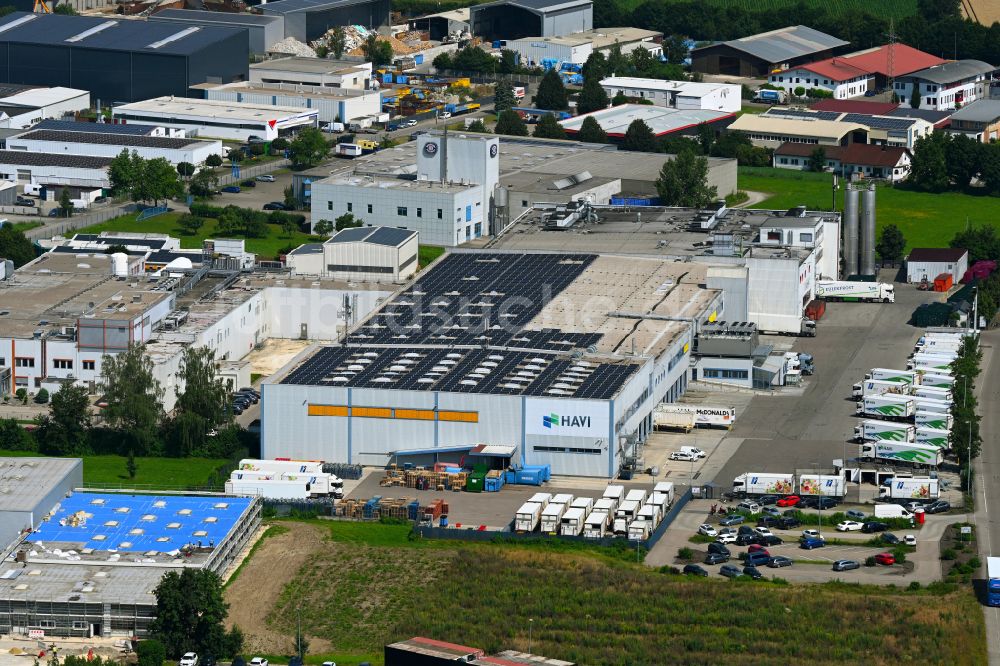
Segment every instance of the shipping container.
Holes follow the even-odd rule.
[[[824,300],[814,299],[808,303],[805,310],[805,314],[807,318],[813,321],[819,321],[825,313],[826,307],[826,303]]]
[[[598,539],[605,537],[611,513],[595,508],[586,519],[583,534],[585,538]]]
[[[576,497],[571,504],[571,508],[579,508],[584,509],[585,513],[589,513],[593,509],[594,503],[593,498],[585,497]]]
[[[578,536],[583,532],[585,519],[588,512],[583,507],[570,507],[563,515],[561,519],[559,530],[560,535],[567,536]]]
[[[949,273],[941,273],[934,279],[933,288],[934,292],[947,292],[953,287],[953,276]]]
[[[562,517],[567,509],[567,504],[553,502],[548,504],[541,514],[540,527],[540,532],[554,535],[558,532]]]
[[[517,511],[515,515],[515,530],[519,532],[533,532],[539,525],[541,514],[544,508],[541,504],[529,501],[523,504]]]

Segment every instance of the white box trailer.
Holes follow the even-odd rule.
[[[259,497],[275,499],[308,499],[310,495],[305,482],[300,481],[291,481],[279,479],[245,479],[235,480],[231,479],[225,482],[225,493],[232,495],[246,497]]]
[[[938,466],[943,462],[943,450],[929,445],[906,442],[877,441],[862,443],[859,448],[859,457],[866,460],[901,462],[906,462],[923,465]]]
[[[631,489],[626,493],[625,501],[635,501],[641,505],[645,503],[647,499],[647,494],[646,490],[642,489]]]
[[[657,418],[666,419],[668,415],[689,417],[693,414],[694,418],[690,426],[686,425],[689,421],[685,418],[679,420],[680,425],[671,427],[683,428],[698,427],[718,427],[729,428],[734,424],[736,417],[736,407],[731,407],[704,405],[694,405],[678,403],[661,403],[654,411],[654,426]]]
[[[557,534],[561,523],[561,520],[567,508],[566,504],[550,502],[542,512],[540,520],[540,532],[550,534]]]
[[[874,395],[886,393],[890,393],[907,394],[910,390],[911,384],[907,382],[894,382],[878,380],[864,380],[864,381],[854,384],[852,388],[852,394],[854,398],[861,398],[867,395]]]
[[[587,511],[581,507],[569,507],[563,515],[560,522],[559,531],[560,535],[567,536],[578,536],[583,532]]]
[[[932,446],[942,449],[946,449],[950,448],[950,430],[928,428],[924,427],[917,427],[915,431],[915,442]]]
[[[572,494],[564,493],[559,493],[561,494],[556,494],[551,498],[550,503],[554,503],[566,505],[567,507],[571,505],[573,501],[574,497]]]
[[[881,418],[902,419],[912,417],[915,411],[915,401],[912,396],[889,393],[865,395],[858,404],[856,414]]]
[[[603,511],[613,516],[618,504],[613,498],[600,498],[594,501],[592,511]]]
[[[811,496],[843,497],[846,493],[846,480],[844,474],[836,475],[810,474],[803,474],[798,476],[798,491],[800,495]]]
[[[629,540],[636,541],[644,541],[648,538],[652,530],[651,523],[640,518],[631,523],[628,528],[627,537]]]
[[[953,396],[950,390],[936,387],[917,386],[912,389],[912,395],[923,398],[929,398],[942,401],[953,402]]]
[[[604,492],[602,498],[614,500],[615,508],[621,503],[625,495],[625,486],[612,484],[607,487]]]
[[[863,420],[855,429],[854,437],[856,441],[887,441],[910,442],[914,441],[915,426],[908,424],[877,420]]]
[[[940,388],[950,390],[954,384],[954,377],[949,374],[926,373],[922,376],[920,384],[921,386],[933,388]]]
[[[931,338],[922,342],[918,342],[914,349],[914,353],[933,353],[936,351],[950,351],[955,352],[959,351],[963,343],[961,339],[956,340]]]
[[[529,501],[524,503],[517,511],[515,515],[515,530],[519,532],[532,532],[539,526],[541,514],[544,508],[541,504]]]
[[[237,470],[242,471],[266,472],[279,473],[287,472],[308,473],[322,473],[323,461],[293,460],[242,459],[239,464]]]
[[[952,401],[948,400],[942,400],[926,397],[922,397],[914,395],[915,413],[923,412],[927,413],[931,412],[936,413],[950,413],[952,405]]]
[[[780,495],[795,493],[795,474],[773,473],[750,473],[742,474],[736,477],[733,482],[733,493],[745,493],[749,495],[779,494]]]
[[[662,514],[659,507],[656,505],[647,504],[640,508],[636,518],[639,520],[646,520],[650,525],[650,529],[655,529],[659,524],[662,518]]]
[[[543,510],[552,500],[552,495],[549,493],[540,492],[532,495],[528,502],[536,503],[542,506]]]
[[[675,497],[674,483],[669,481],[662,481],[656,483],[653,489],[654,494],[660,493],[666,495],[667,499],[666,503],[668,507],[673,504]]]
[[[953,416],[949,413],[917,411],[915,414],[914,421],[918,429],[923,428],[950,431],[953,426]]]
[[[903,370],[880,368],[872,368],[865,376],[865,380],[874,380],[898,382],[904,382],[910,384],[918,383],[918,377],[916,372],[912,370]]]
[[[585,497],[576,497],[569,506],[572,508],[579,508],[583,509],[585,513],[589,513],[593,509],[594,503],[593,498]]]
[[[586,519],[583,534],[584,538],[598,539],[603,538],[606,533],[611,515],[606,511],[595,508]]]
[[[934,355],[928,354],[917,354],[907,361],[907,368],[912,369],[918,367],[930,368],[935,370],[950,371],[952,362],[957,358],[957,354],[954,356]]]
[[[656,407],[654,411],[654,428],[658,430],[679,430],[687,432],[694,428],[696,424],[696,415],[694,410],[688,409],[680,410],[673,408],[676,406],[669,404],[661,404]]]
[[[657,508],[661,516],[665,514],[669,509],[670,504],[666,493],[659,493],[654,491],[647,500],[646,506],[653,506]]]
[[[938,499],[940,495],[939,480],[935,478],[906,478],[892,477],[879,488],[879,499],[908,500],[924,500],[929,501]]]
[[[817,298],[829,301],[848,301],[881,302],[889,303],[894,302],[894,288],[892,284],[872,282],[826,281],[816,281],[815,294]]]
[[[627,536],[628,532],[628,527],[635,519],[641,506],[639,502],[632,500],[625,500],[616,511],[614,518],[613,531],[616,536]]]

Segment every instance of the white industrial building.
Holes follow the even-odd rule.
[[[897,97],[905,101],[912,100],[914,85],[918,88],[919,108],[944,111],[957,109],[979,99],[988,99],[990,95],[990,86],[995,77],[997,69],[994,65],[978,60],[956,60],[929,67],[895,79],[894,88]]]
[[[183,162],[201,166],[210,155],[223,155],[222,141],[211,141],[177,138],[107,133],[52,130],[31,130],[24,133],[6,138],[7,151],[26,151],[32,153],[41,153],[113,158],[125,150],[136,153],[144,159],[164,158],[173,165]]]
[[[793,130],[789,133],[786,125],[772,125],[770,119],[785,119],[795,121],[815,121],[838,124],[850,123],[863,126],[867,129],[866,140],[862,142],[857,136],[848,142],[848,148],[857,144],[870,144],[905,148],[912,152],[918,140],[931,134],[935,128],[934,124],[920,117],[901,117],[893,115],[877,115],[865,113],[819,110],[799,108],[771,107],[756,119],[735,123],[733,129],[748,128],[759,137],[765,137],[769,127],[776,128],[774,133],[781,132],[783,136],[799,136],[802,140],[798,143],[816,143],[809,131]],[[800,123],[798,127],[809,127]]]
[[[4,492],[4,501],[0,506],[0,556],[4,556],[12,545],[19,541],[24,532],[42,524],[45,518],[61,500],[75,489],[82,486],[82,460],[70,458],[0,457],[0,478],[3,482]]]
[[[652,411],[662,401],[676,401],[685,390],[693,340],[700,326],[723,313],[722,293],[705,285],[705,266],[662,259],[571,253],[460,252],[449,253],[424,275],[356,327],[341,346],[314,346],[262,385],[262,457],[324,460],[383,466],[393,457],[422,464],[442,456],[456,458],[481,443],[508,447],[514,465],[550,464],[554,473],[607,478],[635,468],[652,427]]]
[[[349,212],[366,225],[396,227],[419,232],[421,242],[433,245],[454,246],[490,234],[490,212],[495,189],[499,183],[499,139],[495,136],[452,134],[431,132],[417,136],[417,162],[415,173],[400,175],[359,174],[337,175],[311,183],[311,222],[314,226],[320,219],[332,221]]]
[[[714,131],[721,131],[735,117],[735,113],[715,110],[673,108],[641,104],[621,104],[563,120],[559,122],[570,136],[575,136],[587,118],[593,118],[611,139],[623,139],[630,125],[637,120],[642,120],[652,131],[655,136],[662,137],[672,134],[697,134],[699,126],[706,125]]]
[[[12,86],[6,83],[0,89],[0,127],[16,129],[26,128],[46,118],[57,118],[90,108],[90,95],[89,91],[63,87],[55,87],[49,88],[25,86]],[[23,89],[6,95],[7,89],[21,88]]]
[[[545,61],[583,65],[592,53],[599,52],[606,54],[615,46],[626,55],[639,48],[644,48],[657,59],[662,55],[662,46],[654,40],[662,36],[661,32],[629,27],[602,28],[558,36],[532,36],[507,41],[503,48],[519,53],[522,63],[531,66],[537,66]]]
[[[120,105],[113,108],[113,116],[123,121],[149,124],[184,130],[191,136],[247,141],[251,135],[269,141],[287,133],[294,128],[318,125],[318,111],[292,107],[170,97],[160,97],[149,100]]]
[[[253,83],[274,84],[284,84],[342,89],[365,90],[371,87],[373,69],[371,62],[355,62],[321,58],[299,57],[295,56],[268,60],[250,65],[249,81]]]
[[[288,108],[295,107],[317,111],[320,124],[337,121],[347,123],[360,118],[377,116],[381,111],[381,92],[355,88],[331,88],[293,84],[237,82],[228,84],[200,84],[192,87],[203,90],[207,100],[280,106]]]
[[[671,108],[722,111],[734,113],[741,110],[741,85],[721,83],[702,83],[686,81],[673,81],[634,77],[623,77],[613,76],[601,80],[600,84],[610,99],[620,94],[627,97],[648,100],[656,106]]]
[[[0,180],[14,181],[20,184],[54,185],[84,188],[110,188],[108,169],[111,163],[111,158],[20,151],[2,150],[0,154]]]
[[[418,232],[381,226],[350,228],[342,230],[323,243],[311,243],[300,246],[289,253],[286,258],[286,265],[294,275],[316,275],[343,281],[397,282],[406,280],[417,272],[418,264]]]
[[[913,248],[906,257],[907,283],[919,283],[925,280],[932,283],[936,277],[942,274],[948,274],[952,276],[954,284],[958,284],[969,267],[969,256],[967,250],[959,248]]]

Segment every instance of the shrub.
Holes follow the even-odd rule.
[[[891,551],[894,557],[897,564],[902,564],[906,562],[906,552],[905,548],[897,547]]]
[[[692,560],[694,556],[694,553],[692,549],[687,547],[683,547],[678,550],[678,559],[686,561]]]
[[[165,649],[162,643],[156,640],[143,640],[138,643],[136,647],[136,652],[138,659],[138,666],[161,666],[166,658]]]
[[[806,89],[802,86],[797,86],[793,91],[795,96],[799,97],[803,97],[806,93]]]
[[[212,206],[208,204],[200,203],[195,202],[190,207],[191,214],[198,217],[211,218],[216,219],[221,216],[225,209],[222,207]]]
[[[268,222],[272,224],[276,224],[280,225],[289,222],[297,226],[301,226],[305,222],[306,218],[305,215],[294,213],[290,213],[283,211],[270,211]]]
[[[38,404],[47,404],[49,400],[49,393],[47,389],[41,388],[36,395],[33,401]]]
[[[876,561],[874,556],[870,556],[865,559],[865,566],[869,567],[873,567],[876,566]]]
[[[919,581],[913,581],[908,585],[907,590],[913,592],[921,590],[921,585]]]
[[[947,549],[943,550],[940,556],[940,559],[945,560],[955,560],[957,556],[956,552],[952,547]]]
[[[966,564],[974,570],[980,569],[981,565],[981,560],[977,557],[972,557]]]
[[[208,166],[214,168],[221,166],[223,164],[223,160],[221,156],[216,154],[212,154],[207,157],[205,163]]]
[[[28,394],[26,388],[18,388],[15,393],[15,397],[23,403],[21,404],[26,404],[28,398]]]

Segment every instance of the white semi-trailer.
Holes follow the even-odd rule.
[[[950,390],[955,382],[954,377],[947,373],[933,373],[927,372],[921,376],[920,386]]]
[[[900,462],[906,462],[923,465],[938,466],[943,462],[943,450],[932,446],[907,442],[877,441],[863,443],[859,448],[859,457],[865,460]]]
[[[913,442],[915,434],[915,426],[908,424],[876,420],[863,420],[855,429],[855,440],[860,442],[867,441],[880,441]]]
[[[897,382],[905,382],[909,384],[919,383],[917,373],[912,370],[903,370],[880,368],[874,368],[864,375],[866,380],[875,380]]]
[[[914,442],[928,445],[943,449],[948,449],[950,445],[950,430],[935,429],[923,427],[916,427],[915,434]]]
[[[856,301],[894,303],[894,287],[890,284],[874,282],[825,281],[817,281],[816,286],[816,297],[828,301]]]
[[[886,481],[879,489],[879,499],[908,500],[936,500],[940,497],[939,480],[935,478],[905,478],[893,477]]]
[[[546,506],[541,515],[540,522],[540,529],[541,533],[554,534],[558,533],[562,518],[567,508],[566,504],[551,502]]]
[[[915,405],[915,411],[921,412],[950,413],[952,404],[951,400],[943,400],[926,397],[922,397],[914,395],[913,398]]]
[[[953,417],[950,413],[928,412],[918,410],[915,414],[914,421],[917,428],[928,428],[932,429],[950,431],[953,426]]]
[[[923,398],[930,398],[950,402],[954,401],[951,390],[934,387],[917,386],[912,389],[912,395]]]
[[[745,493],[749,495],[779,494],[780,495],[795,493],[795,474],[775,473],[765,473],[749,472],[737,476],[733,482],[733,493]]]
[[[889,393],[866,395],[857,405],[856,414],[874,417],[881,419],[906,419],[912,417],[915,411],[915,401],[912,396]]]
[[[561,519],[559,531],[560,535],[567,536],[578,536],[583,532],[586,515],[585,509],[581,507],[570,507],[563,515]]]
[[[515,530],[519,532],[532,532],[539,526],[541,514],[544,508],[541,504],[529,501],[523,504],[517,511],[515,515]]]
[[[595,508],[586,519],[583,534],[584,538],[598,539],[603,538],[607,531],[611,514],[606,511]]]
[[[911,384],[907,382],[894,382],[878,380],[866,380],[853,385],[852,394],[854,398],[859,398],[872,394],[893,393],[906,394],[910,392],[911,388]]]
[[[846,480],[844,475],[803,474],[798,477],[798,491],[800,495],[810,496],[844,497],[846,488]]]

